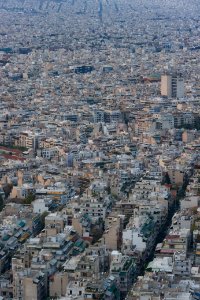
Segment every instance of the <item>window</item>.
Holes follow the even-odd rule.
[[[82,291],[79,291],[79,295],[82,295]]]

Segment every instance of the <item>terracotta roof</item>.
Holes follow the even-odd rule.
[[[172,253],[172,254],[178,251],[176,250],[178,249],[161,249],[161,251],[159,252],[164,253]]]
[[[0,156],[4,157],[5,159],[16,160],[17,161],[18,160],[22,162],[26,160],[25,158],[14,155],[4,154],[0,154]]]
[[[174,235],[176,234],[173,235],[169,235],[165,238],[168,239],[179,239],[180,237],[180,235]]]
[[[22,151],[18,149],[13,149],[2,146],[0,146],[0,152],[1,150],[7,152],[11,152],[18,155],[22,155]]]

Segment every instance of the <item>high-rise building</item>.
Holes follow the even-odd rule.
[[[172,98],[183,98],[184,96],[184,81],[183,77],[181,73],[175,73],[173,74],[165,74],[161,76],[161,95],[164,96]]]

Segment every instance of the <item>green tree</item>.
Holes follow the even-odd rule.
[[[24,204],[31,204],[35,199],[35,194],[31,193],[29,193],[25,199],[24,202]]]
[[[4,203],[2,195],[0,195],[0,210],[1,212],[4,206]]]
[[[164,176],[163,177],[162,182],[163,186],[165,184],[171,184],[171,182],[168,172],[165,172]]]
[[[12,190],[13,186],[13,184],[6,184],[3,188],[5,195],[6,198],[9,196]]]

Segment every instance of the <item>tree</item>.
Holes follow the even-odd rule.
[[[91,243],[95,244],[102,236],[103,232],[102,228],[101,228],[98,226],[94,226],[91,230],[91,235],[93,238],[93,242]]]
[[[166,184],[171,184],[171,182],[168,172],[166,172],[166,178],[165,176]]]
[[[7,184],[3,187],[3,188],[5,195],[6,198],[9,196],[12,190],[13,186],[14,185],[9,183]]]
[[[35,194],[31,193],[29,193],[25,199],[24,202],[24,204],[31,204],[35,199]]]
[[[163,186],[165,184],[171,184],[171,182],[168,172],[165,172],[164,176],[163,177],[162,182]]]
[[[4,206],[4,203],[2,195],[0,195],[0,210],[1,212]]]

